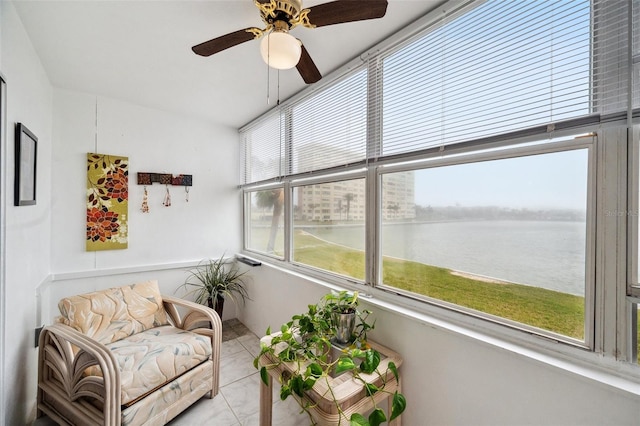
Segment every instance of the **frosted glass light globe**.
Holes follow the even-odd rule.
[[[273,31],[263,38],[261,42],[260,49],[263,60],[271,67],[278,69],[289,69],[296,66],[300,59],[302,50],[300,42],[296,38],[285,32],[281,32]]]

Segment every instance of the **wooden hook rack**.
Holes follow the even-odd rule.
[[[167,185],[184,186],[192,186],[193,182],[192,175],[182,174],[176,175],[161,173],[137,172],[137,185],[150,185],[157,182],[158,183]]]

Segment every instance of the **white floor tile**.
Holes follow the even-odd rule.
[[[245,424],[246,420],[254,414],[259,413],[259,390],[260,380],[258,372],[234,382],[221,388],[221,392],[224,396],[233,411],[242,424]]]
[[[260,353],[260,342],[258,337],[252,334],[246,334],[248,335],[241,336],[236,339],[239,343],[255,357]]]
[[[223,395],[219,393],[214,399],[202,398],[197,402],[174,419],[170,424],[172,426],[190,426],[210,424],[213,420],[216,426],[238,426],[240,423],[228,404]]]
[[[232,356],[238,353],[247,351],[246,349],[237,338],[235,339],[222,342],[221,349],[221,359]]]
[[[224,386],[251,375],[259,372],[254,368],[253,363],[254,358],[248,351],[244,350],[244,351],[231,355],[232,356],[221,357],[220,368],[220,386]]]

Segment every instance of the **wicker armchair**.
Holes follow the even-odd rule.
[[[213,398],[218,392],[220,353],[222,326],[220,318],[212,309],[189,301],[160,295],[156,280],[62,299],[59,305],[62,316],[57,319],[57,323],[44,328],[39,339],[38,388],[38,416],[45,414],[60,424],[91,425],[164,425],[204,395]]]

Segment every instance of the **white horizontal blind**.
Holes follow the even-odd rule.
[[[458,9],[448,9],[435,20],[400,45],[381,46],[360,69],[350,69],[327,84],[328,75],[318,85],[310,86],[308,95],[283,102],[275,113],[243,128],[244,164],[243,183],[251,183],[296,174],[320,171],[371,160],[484,138],[539,127],[553,131],[555,123],[589,116],[603,121],[622,118],[631,106],[640,107],[640,39],[636,32],[631,51],[629,45],[629,12],[636,31],[640,25],[640,0],[487,0],[468,3]]]
[[[489,136],[561,120],[591,114],[591,5],[589,0],[528,0],[516,1],[488,0],[457,16],[443,15],[439,24],[396,51],[385,56],[381,75],[383,88],[382,155],[402,153]]]
[[[640,0],[633,0],[632,20],[633,24],[632,32],[633,36],[633,59],[632,57],[633,65],[633,100],[632,102],[633,108],[640,108]]]
[[[595,0],[593,7],[593,107],[595,112],[605,115],[628,110],[629,105],[629,80],[630,76],[629,51],[629,17],[631,0]]]
[[[284,141],[284,116],[279,112],[272,114],[244,129],[240,132],[241,136],[241,184],[257,182],[282,176],[286,173],[285,168]]]
[[[281,108],[277,113],[246,127],[241,130],[242,148],[242,184],[253,183],[284,176],[321,170],[343,165],[360,162],[366,160],[367,128],[367,69],[363,66],[325,88],[292,105]]]
[[[293,174],[325,169],[364,160],[366,156],[367,108],[367,69],[361,69],[351,75],[294,105],[289,110],[291,121],[292,169]]]

